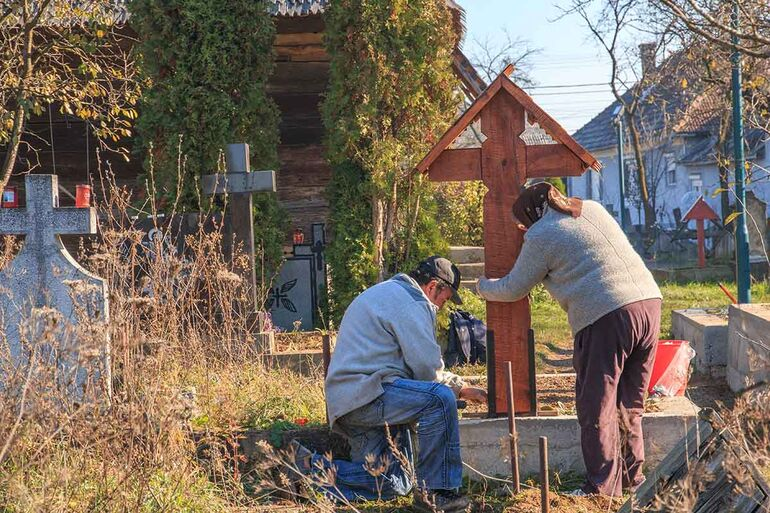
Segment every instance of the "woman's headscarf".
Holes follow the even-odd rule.
[[[544,213],[546,204],[551,208],[559,212],[576,218],[580,216],[582,211],[582,199],[571,197],[566,197],[551,184],[546,182],[541,182],[524,188],[512,208],[514,217],[527,228],[531,227],[534,223],[540,219]]]

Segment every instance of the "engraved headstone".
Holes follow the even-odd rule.
[[[324,252],[325,246],[324,224],[313,224],[313,241],[309,244],[296,244],[293,248],[293,256],[285,260],[269,294],[267,304],[274,325],[285,330],[299,329],[305,331],[315,329],[318,319],[319,302],[326,284]]]
[[[46,351],[47,354],[36,353],[38,357],[53,358],[60,370],[59,377],[73,394],[95,380],[100,380],[100,389],[110,394],[109,340],[106,329],[98,329],[108,321],[108,301],[106,281],[88,272],[67,252],[59,235],[84,235],[95,234],[97,230],[96,210],[92,208],[59,207],[58,181],[55,175],[27,175],[26,180],[26,208],[0,208],[0,235],[25,235],[20,252],[0,273],[0,313],[4,330],[4,340],[13,365],[29,362],[33,351]],[[54,331],[54,342],[45,348],[36,347],[45,329]],[[54,328],[42,326],[40,321],[53,318],[59,319]]]

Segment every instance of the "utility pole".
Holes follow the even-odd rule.
[[[740,25],[739,14],[739,0],[733,0],[732,24],[735,31],[732,36],[732,41],[734,48],[731,58],[732,68],[733,137],[735,169],[736,193],[736,205],[738,213],[736,220],[736,248],[738,299],[738,303],[751,303],[749,256],[749,243],[746,219],[745,190],[745,161],[743,141],[744,137],[742,113],[743,109],[741,56],[738,49],[739,41],[737,34]]]
[[[618,170],[619,174],[619,202],[621,226],[625,232],[627,225],[625,202],[625,177],[624,154],[624,130],[622,118],[624,113],[624,106],[621,104],[616,107],[613,112],[613,122],[616,127],[617,133]]]

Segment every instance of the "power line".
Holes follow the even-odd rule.
[[[609,84],[605,82],[600,83],[595,83],[573,84],[564,84],[541,86],[524,86],[523,89],[546,89],[569,88],[589,87],[604,86],[609,86]]]

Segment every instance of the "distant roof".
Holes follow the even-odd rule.
[[[304,16],[322,13],[331,0],[268,0],[271,14],[281,16]]]
[[[692,76],[680,69],[680,64],[686,63],[680,54],[676,54],[663,62],[656,72],[657,79],[642,91],[639,109],[642,131],[649,134],[659,132],[668,124],[676,133],[708,133],[719,111],[716,107],[716,96],[705,91],[707,98],[700,100],[704,95],[704,86],[697,76]],[[590,151],[594,151],[613,147],[616,143],[616,132],[613,113],[621,103],[615,100],[585,125],[572,135],[581,145]],[[633,90],[629,89],[622,96],[624,103],[630,103],[633,98]]]

